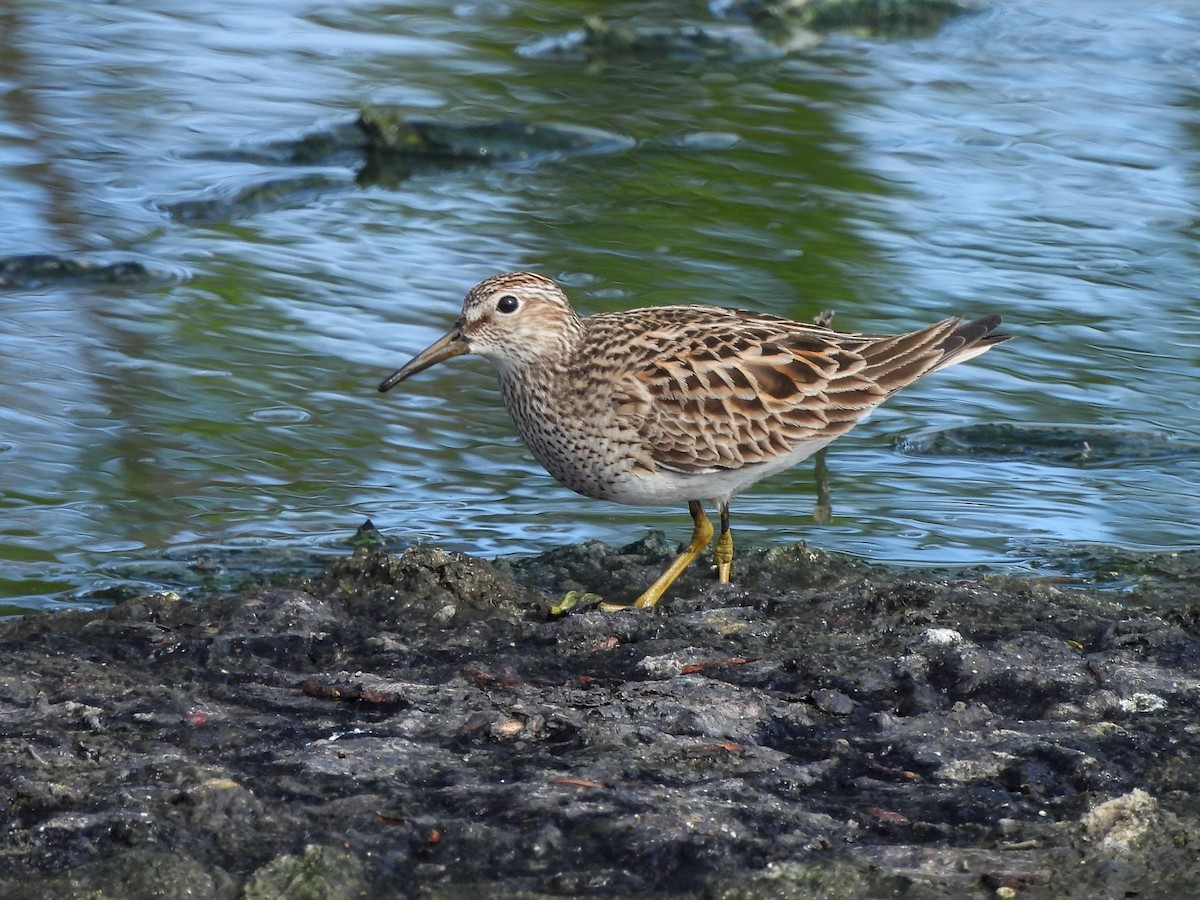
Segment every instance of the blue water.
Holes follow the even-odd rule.
[[[632,509],[576,497],[538,469],[513,434],[486,362],[459,358],[384,396],[374,385],[451,323],[468,286],[497,271],[528,267],[561,280],[585,312],[673,302],[727,303],[805,319],[831,307],[841,328],[875,331],[908,328],[948,314],[1002,313],[1017,341],[913,387],[829,452],[833,521],[815,524],[811,465],[759,484],[734,504],[735,527],[744,545],[805,541],[883,562],[1031,569],[1077,542],[1172,550],[1200,546],[1200,464],[1194,459],[1127,460],[1083,467],[1014,459],[914,458],[896,452],[896,435],[981,422],[1120,426],[1200,439],[1200,310],[1196,290],[1200,203],[1200,6],[1190,0],[999,3],[925,38],[895,41],[838,35],[803,55],[747,64],[626,61],[597,66],[522,58],[516,47],[575,26],[592,4],[274,3],[252,10],[233,2],[98,4],[49,1],[8,5],[0,73],[0,255],[46,251],[98,262],[138,260],[163,275],[151,285],[46,287],[0,293],[0,601],[13,609],[88,604],[144,561],[252,546],[345,552],[341,542],[368,516],[387,534],[487,556],[535,551],[592,537],[625,543],[654,526],[686,538],[685,510]],[[470,123],[506,118],[603,128],[636,141],[625,153],[419,174],[396,185],[355,187],[352,169],[337,164],[299,170],[211,158],[350,119],[363,101],[404,104],[415,114]],[[342,188],[217,224],[174,221],[170,203],[302,171],[324,175]],[[616,3],[607,16],[670,20],[678,4]]]

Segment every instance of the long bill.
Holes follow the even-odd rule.
[[[447,334],[418,354],[406,364],[385,379],[378,387],[379,392],[386,392],[409,377],[443,361],[469,352],[469,347],[462,333],[460,326],[456,325]]]

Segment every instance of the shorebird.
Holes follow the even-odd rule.
[[[760,313],[710,306],[663,306],[580,317],[556,282],[534,273],[516,272],[489,277],[467,292],[459,319],[445,335],[383,381],[378,390],[385,391],[437,363],[468,353],[484,357],[496,368],[505,405],[520,436],[539,463],[560,483],[586,496],[633,505],[687,504],[695,527],[688,545],[633,605],[653,607],[676,578],[709,544],[715,532],[703,504],[715,504],[721,526],[714,553],[719,581],[729,582],[734,554],[728,507],[733,496],[760,480],[794,466],[850,430],[890,396],[927,374],[973,358],[1010,337],[994,333],[1002,320],[997,314],[966,321],[954,316],[899,336],[847,333]]]

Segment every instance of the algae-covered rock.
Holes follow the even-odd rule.
[[[1082,822],[1086,835],[1098,844],[1102,851],[1120,856],[1127,856],[1133,852],[1136,846],[1152,830],[1162,830],[1162,817],[1157,801],[1143,789],[1136,788],[1128,794],[1108,800],[1096,805],[1083,816]]]
[[[104,855],[71,871],[29,877],[16,881],[6,879],[0,873],[0,893],[9,900],[142,900],[226,900],[235,894],[236,881],[217,867],[200,863],[185,853],[163,849],[131,848]]]
[[[1200,610],[1200,596],[1189,592],[1189,585],[1200,580],[1200,549],[1184,549],[1173,551],[1143,551],[1110,545],[1094,544],[1061,545],[1055,544],[1037,548],[1040,565],[1052,571],[1066,573],[1086,583],[1105,583],[1132,586],[1134,593],[1157,597],[1163,608]]]
[[[1021,425],[1002,423],[983,423],[932,431],[898,438],[896,448],[905,455],[922,456],[949,455],[1004,459],[1021,459],[1045,463],[1084,466],[1098,466],[1132,460],[1162,459],[1176,457],[1200,458],[1200,444],[1163,431],[1064,425]]]
[[[548,126],[512,119],[480,124],[462,124],[410,117],[402,107],[380,105],[363,106],[358,122],[370,152],[422,158],[436,158],[482,162],[524,160],[557,156],[618,150],[630,146],[632,142],[617,135],[599,130],[574,126]]]
[[[345,164],[358,167],[370,156],[391,156],[422,164],[528,161],[585,153],[615,152],[633,146],[630,138],[597,129],[578,126],[537,124],[513,118],[480,123],[456,122],[410,115],[407,106],[364,103],[355,119],[314,130],[297,138],[270,142],[257,147],[244,147],[198,153],[197,157],[280,166]],[[303,177],[280,180],[285,189],[322,187],[319,180],[307,185]],[[272,180],[260,188],[250,186],[245,190],[271,193]],[[253,201],[256,195],[252,192],[247,199]]]
[[[800,29],[820,33],[846,31],[878,37],[911,37],[935,33],[948,19],[979,11],[980,6],[971,0],[718,0],[712,4],[717,14],[747,19],[765,33],[772,34]]]
[[[206,191],[200,196],[162,204],[175,220],[192,224],[221,222],[278,209],[290,208],[310,201],[332,190],[345,190],[350,184],[347,179],[313,173],[299,176],[253,180],[248,183],[238,183]]]
[[[521,55],[531,58],[579,60],[594,62],[625,57],[657,58],[676,61],[705,62],[727,61],[744,63],[779,57],[818,45],[821,39],[814,33],[796,29],[787,34],[776,34],[775,38],[767,38],[752,28],[718,23],[663,27],[645,26],[611,21],[594,15],[585,19],[583,28],[533,42],[518,49]]]
[[[241,900],[355,900],[369,895],[363,876],[363,863],[351,854],[339,849],[310,845],[300,855],[288,854],[276,858],[252,874],[242,888]]]
[[[335,563],[330,572],[332,589],[339,602],[381,622],[401,624],[417,612],[443,622],[514,616],[520,618],[536,613],[541,605],[536,595],[487,562],[461,554],[419,545],[397,556],[369,548],[360,548],[351,556]]]
[[[746,21],[748,26],[713,23],[673,25],[646,25],[591,16],[584,19],[583,27],[522,45],[517,52],[528,58],[578,60],[595,64],[627,58],[659,59],[668,61],[749,63],[778,58],[819,46],[829,32],[851,32],[878,37],[906,37],[933,34],[950,18],[979,10],[972,0],[716,0],[711,5],[715,16]]]
[[[486,123],[461,123],[409,116],[407,108],[384,104],[365,104],[355,120],[321,128],[297,138],[270,142],[260,146],[203,151],[195,155],[200,158],[253,163],[271,167],[316,166],[343,166],[354,169],[354,179],[327,172],[258,176],[203,190],[194,195],[160,203],[173,218],[186,223],[209,223],[229,221],[267,211],[300,205],[331,192],[346,191],[365,185],[397,186],[414,175],[455,169],[466,165],[533,163],[582,154],[619,152],[635,145],[630,138],[597,129],[578,126],[538,124],[510,118]]]
[[[770,865],[763,871],[718,883],[707,894],[708,900],[859,900],[868,896],[869,882],[864,873],[839,856],[831,853],[827,858],[817,858],[803,862],[788,861]]]
[[[59,284],[117,285],[139,284],[164,279],[163,275],[153,273],[138,261],[125,261],[114,263],[101,263],[49,254],[28,254],[0,258],[0,289],[24,289]]]

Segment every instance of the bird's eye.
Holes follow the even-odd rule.
[[[509,295],[504,295],[497,300],[496,309],[500,312],[506,314],[510,314],[516,311],[520,305],[518,300],[515,296]]]

